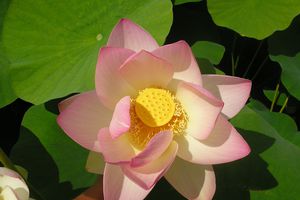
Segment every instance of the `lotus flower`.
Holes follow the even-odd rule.
[[[105,162],[103,185],[104,199],[144,199],[162,176],[179,192],[188,199],[212,199],[215,191],[215,176],[212,165],[229,162],[245,157],[250,151],[249,147],[242,137],[228,121],[240,111],[248,99],[251,87],[251,81],[244,79],[230,76],[212,75],[201,75],[199,68],[188,44],[182,41],[160,47],[150,34],[141,27],[126,19],[122,19],[114,28],[105,47],[101,48],[96,68],[95,91],[86,92],[72,97],[59,104],[60,113],[57,120],[62,129],[75,141],[89,150],[102,154]]]
[[[0,199],[3,200],[28,200],[29,198],[29,190],[25,182],[21,177],[19,174],[14,171],[4,167],[0,167]]]

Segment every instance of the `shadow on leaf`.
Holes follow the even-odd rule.
[[[222,199],[239,200],[241,199],[246,200],[250,200],[250,190],[267,190],[275,187],[279,184],[268,169],[268,164],[261,158],[259,154],[265,151],[272,146],[275,141],[273,138],[254,132],[239,129],[239,131],[243,136],[246,140],[250,146],[252,150],[250,155],[240,160],[229,163],[222,164],[218,165],[214,165],[214,169],[216,174],[217,186],[217,190],[214,197],[215,200],[224,200]],[[186,199],[178,193],[163,177],[158,183],[153,190],[146,199],[150,200],[153,199],[169,199],[180,200]]]
[[[214,165],[214,169],[216,174],[217,184],[217,190],[214,199],[217,200],[228,199],[235,200],[239,200],[241,199],[246,200],[250,199],[250,190],[267,190],[275,187],[279,184],[268,169],[268,164],[258,155],[269,148],[270,148],[275,141],[273,138],[255,132],[238,129],[239,133],[240,132],[250,146],[251,148],[251,153],[246,157],[240,160],[225,164],[219,165]]]
[[[163,178],[155,185],[154,189],[151,192],[147,197],[146,200],[167,199],[178,200],[184,200],[185,198],[180,194],[167,182],[165,178]]]
[[[25,168],[29,172],[28,181],[34,186],[37,191],[39,191],[44,200],[65,200],[72,199],[87,188],[78,189],[74,191],[70,182],[60,182],[59,177],[59,173],[56,165],[53,159],[40,142],[38,138],[29,130],[22,126],[19,140],[13,148],[10,156],[13,162]],[[37,200],[40,198],[33,197]]]

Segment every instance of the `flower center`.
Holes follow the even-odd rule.
[[[151,127],[156,127],[164,125],[170,121],[175,111],[175,103],[170,92],[166,90],[162,89],[154,88],[147,88],[142,91],[141,91],[136,99],[136,101],[135,110],[137,115],[144,123],[145,124]]]
[[[129,133],[129,137],[133,145],[138,149],[143,149],[148,142],[149,142],[154,135],[162,131],[171,130],[175,136],[183,135],[187,125],[188,117],[181,104],[170,91],[158,88],[147,88],[141,91],[140,91],[137,97],[131,99],[130,118],[131,116],[131,126],[128,132]]]

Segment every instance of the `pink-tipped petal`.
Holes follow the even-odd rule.
[[[100,153],[96,152],[90,151],[87,159],[86,166],[86,170],[91,173],[98,174],[103,174],[105,163],[105,162],[102,155]]]
[[[125,133],[129,130],[130,126],[130,109],[131,101],[129,96],[125,96],[127,97],[123,97],[116,105],[111,122],[110,123],[109,130],[113,139],[115,139],[124,133]]]
[[[178,86],[176,96],[179,101],[181,102],[189,118],[187,126],[186,133],[192,136],[197,139],[201,140],[207,138],[213,129],[216,121],[221,111],[223,106],[223,102],[216,98],[206,90],[200,86],[199,86],[185,82],[178,83]]]
[[[109,200],[140,200],[145,198],[151,190],[152,188],[148,189],[144,189],[124,175],[123,171],[121,169],[118,165],[106,164],[104,172],[103,185],[103,187],[104,199]]]
[[[212,166],[199,165],[188,162],[181,159],[177,157],[170,168],[165,175],[166,180],[180,193],[187,199],[204,200],[210,200],[213,198],[216,188],[216,184],[215,175]]]
[[[173,162],[175,158],[177,153],[178,147],[177,143],[173,141],[169,146],[167,150],[157,159],[151,162],[140,167],[134,168],[130,167],[130,165],[126,164],[122,167],[123,171],[130,179],[134,181],[138,184],[145,189],[148,189],[154,186],[158,181],[165,173],[169,168]]]
[[[132,159],[131,163],[131,167],[139,167],[148,163],[156,159],[162,155],[166,150],[171,142],[173,138],[173,133],[170,131],[164,131],[157,133],[148,143],[142,152],[141,152],[136,156]]]
[[[130,49],[137,52],[144,49],[144,50],[151,51],[159,47],[157,43],[150,34],[141,27],[138,25],[127,19],[121,19],[118,24],[114,27],[113,31],[112,31],[108,40],[107,46],[116,47],[118,47]]]
[[[207,89],[213,93],[216,97],[220,98],[224,102],[224,106],[221,112],[229,118],[233,117],[243,108],[249,97],[251,89],[251,81],[249,80],[237,77],[221,75],[204,75],[202,76],[203,80],[203,87]]]
[[[202,85],[202,82],[200,70],[191,50],[188,44],[184,41],[178,41],[178,42],[166,45],[159,48],[153,51],[152,53],[157,56],[166,60],[173,65],[174,69],[174,74],[173,78],[196,84],[198,85]]]
[[[120,72],[123,78],[132,86],[137,90],[146,88],[147,87],[165,87],[169,83],[172,78],[173,74],[173,67],[167,62],[157,57],[146,51],[141,51],[134,55],[127,60],[120,68]]]
[[[96,68],[96,72],[95,83],[97,93],[100,98],[101,102],[106,106],[113,109],[115,105],[122,97],[135,94],[135,90],[129,86],[127,82],[121,77],[119,71],[118,71],[120,67],[130,56],[134,54],[134,52],[128,49],[108,47],[103,47],[100,51]]]
[[[58,108],[59,112],[61,112],[66,108],[79,96],[81,95],[79,94],[75,94],[77,95],[74,95],[62,101],[58,104]]]
[[[103,106],[99,100],[97,95],[95,91],[91,91],[80,94],[76,97],[69,106],[68,106],[58,115],[57,122],[67,135],[82,146],[90,150],[95,151],[100,151],[96,147],[97,140],[97,136],[100,129],[109,125],[112,115],[112,111]]]
[[[226,118],[221,115],[218,118],[216,125],[214,129],[207,139],[200,141],[188,135],[175,138],[179,146],[178,153],[177,155],[183,159],[193,163],[204,164],[216,164],[225,163],[240,159],[246,156],[250,153],[250,148],[246,142],[240,134],[236,130],[226,119]]]
[[[112,138],[108,128],[104,128],[99,131],[98,138],[100,150],[104,157],[105,162],[112,163],[123,163],[130,162],[133,157],[135,156],[135,152],[129,141],[128,134],[124,134],[115,139]]]

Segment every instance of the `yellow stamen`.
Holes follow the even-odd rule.
[[[188,117],[181,104],[170,91],[162,89],[156,88],[147,88],[139,92],[137,98],[131,100],[131,107],[130,111],[131,121],[131,126],[129,130],[130,138],[131,141],[137,149],[143,149],[153,136],[161,131],[169,130],[173,132],[176,136],[184,134],[184,130],[187,128]]]
[[[169,122],[173,115],[175,110],[175,104],[171,94],[169,91],[157,88],[146,88],[140,92],[136,100],[135,110],[138,117],[147,125],[151,127],[156,127],[164,125]]]

